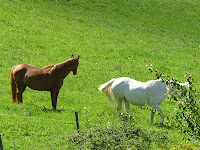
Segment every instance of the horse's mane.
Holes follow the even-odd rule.
[[[51,74],[55,72],[59,72],[57,71],[64,69],[62,68],[67,67],[73,64],[74,64],[75,60],[75,58],[72,58],[64,62],[54,65],[52,65],[51,69],[47,72],[50,74]]]

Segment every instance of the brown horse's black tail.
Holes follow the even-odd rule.
[[[11,76],[11,87],[12,99],[12,103],[15,103],[16,101],[16,85],[13,73],[14,67],[11,71],[10,78]]]

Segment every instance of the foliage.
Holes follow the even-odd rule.
[[[158,79],[161,78],[163,82],[165,82],[167,86],[168,86],[173,89],[177,89],[178,91],[178,95],[171,96],[170,98],[176,101],[176,105],[177,104],[179,109],[169,116],[170,115],[166,115],[168,119],[168,124],[175,126],[181,129],[185,133],[189,134],[199,139],[200,137],[200,125],[199,127],[200,121],[200,104],[199,106],[200,100],[200,94],[197,89],[196,89],[194,80],[190,74],[186,72],[185,76],[187,79],[188,84],[189,82],[189,87],[188,89],[181,85],[179,81],[174,78],[171,78],[158,70],[153,68],[152,65],[148,65],[145,61],[145,66],[149,66],[149,70],[152,72],[155,72],[155,74]]]
[[[154,147],[161,148],[167,148],[168,146],[168,140],[169,142],[168,136],[166,132],[154,131],[150,131],[137,127],[134,126],[134,120],[131,115],[127,114],[128,113],[124,113],[117,116],[122,120],[120,121],[120,125],[112,124],[111,125],[108,121],[106,127],[102,129],[102,123],[101,125],[100,120],[95,120],[95,125],[91,125],[91,127],[86,130],[81,132],[77,135],[70,136],[68,139],[69,142],[74,143],[77,147],[81,148],[92,149],[142,149],[150,149]],[[116,116],[115,116],[116,119],[118,117]]]

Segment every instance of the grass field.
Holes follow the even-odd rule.
[[[46,0],[42,1],[38,0],[0,0],[0,82],[1,86],[0,91],[0,131],[4,148],[5,149],[72,149],[79,148],[79,145],[69,142],[67,138],[77,134],[74,113],[75,111],[79,112],[80,128],[82,131],[86,131],[95,126],[99,126],[103,129],[108,127],[111,122],[117,127],[120,123],[120,118],[116,114],[116,110],[110,107],[107,97],[98,91],[98,86],[113,78],[125,76],[141,81],[156,79],[155,74],[150,74],[143,62],[146,61],[166,74],[176,78],[182,82],[186,82],[184,76],[185,72],[189,72],[195,80],[196,86],[200,90],[200,21],[200,1],[196,0],[107,0]],[[51,106],[50,93],[35,91],[27,88],[23,95],[24,104],[11,104],[10,77],[10,71],[16,64],[26,63],[41,67],[62,62],[70,58],[73,53],[75,56],[80,55],[80,63],[77,75],[69,74],[66,78],[60,92],[58,99],[57,111],[53,111]],[[186,134],[182,133],[181,130],[164,126],[163,129],[159,127],[160,116],[155,116],[154,124],[150,124],[150,112],[144,107],[139,107],[131,106],[131,115],[134,121],[130,123],[150,134],[156,142],[152,142],[152,149],[190,149],[200,149],[200,142]],[[175,105],[173,101],[167,99],[162,103],[161,108],[168,113],[173,113]],[[87,144],[83,144],[81,149],[90,149],[91,145]],[[166,136],[166,141],[159,137]],[[160,139],[156,139],[156,135]]]

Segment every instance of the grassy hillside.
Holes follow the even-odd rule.
[[[116,112],[110,106],[108,99],[103,94],[98,91],[98,86],[103,83],[113,78],[124,76],[130,77],[141,81],[145,81],[155,79],[154,74],[150,74],[142,62],[146,61],[167,74],[185,82],[184,74],[187,72],[191,73],[196,83],[197,88],[200,89],[200,69],[199,65],[200,57],[200,27],[199,20],[200,13],[199,9],[200,3],[198,0],[114,0],[107,1],[103,0],[43,0],[28,1],[20,0],[16,1],[12,0],[0,0],[0,81],[1,85],[0,90],[0,131],[5,149],[68,149],[71,142],[67,142],[67,138],[76,133],[74,112],[79,111],[80,124],[81,130],[87,130],[98,121],[102,121],[102,128],[106,127],[113,119],[118,125],[120,121],[119,117],[114,118],[111,114]],[[27,88],[23,96],[24,100],[24,104],[11,104],[10,79],[10,71],[13,66],[22,63],[27,63],[39,67],[55,64],[69,59],[73,53],[75,56],[80,55],[80,65],[76,77],[71,74],[67,76],[61,89],[58,99],[58,111],[55,112],[51,110],[50,93],[34,91]],[[153,149],[178,147],[184,141],[188,141],[195,147],[200,147],[200,143],[177,129],[166,127],[161,128],[157,126],[161,117],[156,116],[154,125],[149,123],[150,115],[150,111],[142,107],[131,106],[131,113],[134,120],[134,126],[139,127],[150,132],[160,133],[165,135],[168,140],[162,141],[158,141],[159,144],[154,143]],[[166,99],[160,107],[167,113],[173,113],[174,109],[174,102]]]

